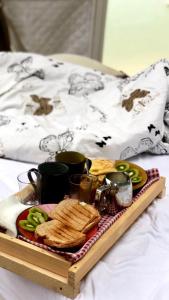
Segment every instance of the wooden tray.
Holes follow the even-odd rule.
[[[68,297],[73,298],[80,292],[80,282],[84,277],[100,259],[124,233],[156,197],[162,198],[165,190],[165,178],[161,176],[158,181],[152,184],[137,201],[133,203],[119,219],[111,226],[91,248],[81,260],[73,264],[62,257],[56,254],[51,253],[45,250],[25,242],[9,236],[3,233],[0,233],[0,266],[26,278],[36,283],[51,289]],[[18,193],[13,196],[16,197]]]

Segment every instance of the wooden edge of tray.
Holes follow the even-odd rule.
[[[112,246],[123,234],[133,223],[140,215],[150,204],[158,195],[160,197],[164,196],[165,184],[165,178],[160,176],[160,179],[152,184],[139,198],[138,201],[134,202],[116,222],[102,235],[100,239],[96,241],[96,242],[83,258],[76,263],[71,266],[69,270],[68,280],[74,285],[82,279],[88,272],[99,260]]]
[[[68,276],[68,270],[71,265],[71,263],[61,256],[55,253],[50,252],[41,248],[23,241],[16,238],[3,233],[0,233],[0,251],[16,258],[32,264],[36,266],[65,277],[66,279]]]
[[[123,234],[156,197],[160,197],[164,196],[165,184],[165,178],[160,176],[160,179],[152,184],[139,198],[139,199],[130,206],[125,212],[101,237],[91,248],[82,259],[73,265],[62,257],[56,254],[53,254],[45,250],[25,242],[9,236],[3,233],[0,233],[0,266],[26,278],[34,282],[54,290],[59,293],[70,298],[74,298],[80,291],[80,281],[93,267],[99,260]]]
[[[80,282],[73,286],[68,283],[68,279],[64,277],[49,271],[43,268],[41,268],[35,265],[22,260],[15,257],[6,253],[0,251],[0,267],[1,267],[17,274],[35,283],[45,287],[49,289],[51,289],[65,296],[73,299],[80,291]]]

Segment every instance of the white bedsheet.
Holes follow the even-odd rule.
[[[104,299],[117,300],[169,300],[169,288],[169,188],[168,177],[169,175],[168,156],[156,156],[147,154],[143,154],[132,159],[132,161],[147,169],[154,167],[158,168],[162,176],[166,176],[167,180],[167,189],[166,196],[162,199],[156,199],[141,216],[123,236],[89,273],[82,281],[81,286],[81,293],[77,296],[76,300],[100,300]],[[67,299],[61,295],[33,283],[4,269],[0,269],[0,300],[55,300]],[[18,190],[16,177],[19,172],[25,171],[35,165],[31,164],[18,162],[4,159],[0,159],[0,199],[5,198]]]

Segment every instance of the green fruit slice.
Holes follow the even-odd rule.
[[[140,183],[142,180],[142,176],[133,176],[131,179],[132,183]]]
[[[34,212],[34,217],[38,219],[38,223],[40,224],[45,222],[46,220],[45,216],[44,218],[44,213],[42,213],[36,212],[35,214]]]
[[[27,220],[20,220],[19,222],[19,226],[24,229],[31,232],[34,232],[36,228],[36,226],[35,226]]]
[[[38,217],[37,213],[29,213],[27,217],[27,220],[32,224],[35,226],[36,226],[41,223],[39,220],[39,215]],[[43,216],[39,213],[41,217]],[[43,219],[45,222],[44,218]]]
[[[45,212],[43,210],[37,207],[31,207],[29,210],[30,213],[34,213],[39,212],[40,213]]]
[[[130,168],[126,171],[131,179],[133,177],[138,177],[139,175],[139,170],[135,168]]]
[[[129,163],[128,163],[124,161],[125,162],[121,162],[117,163],[116,168],[119,172],[120,171],[124,172],[128,170],[129,168]]]
[[[29,209],[29,214],[32,213],[36,213],[36,215],[40,217],[40,214],[44,219],[46,222],[48,220],[48,216],[46,212],[45,211],[41,209],[36,207],[33,207]]]

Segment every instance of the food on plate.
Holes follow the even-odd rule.
[[[134,177],[139,175],[139,170],[136,168],[130,168],[125,172],[127,172],[130,178],[132,178],[134,175]]]
[[[133,176],[131,179],[132,183],[140,183],[142,180],[142,176],[138,176],[140,175],[136,176]]]
[[[98,211],[91,205],[87,204],[83,202],[79,202],[78,200],[74,199],[67,199],[62,201],[57,205],[55,207],[52,211],[49,212],[49,215],[52,219],[56,219],[63,223],[63,224],[68,226],[74,229],[85,233],[86,232],[99,222],[100,218],[100,215]]]
[[[121,171],[122,172],[127,172],[133,184],[140,183],[142,180],[142,175],[140,172],[140,168],[134,165],[127,161],[116,161],[101,159],[93,159],[92,161],[92,165],[90,169],[90,173],[93,175],[97,176],[100,183],[101,184],[103,184],[105,178],[105,174],[107,174],[113,172]]]
[[[26,219],[22,220],[19,221],[19,226],[24,229],[32,232],[36,230],[37,225],[41,224],[48,220],[48,216],[46,212],[41,209],[36,207],[33,207],[29,209],[29,212]]]
[[[36,228],[36,226],[28,221],[29,220],[24,219],[26,220],[20,220],[19,222],[19,226],[24,229],[31,232],[34,232]]]
[[[86,236],[85,234],[72,228],[71,227],[66,225],[58,220],[52,220],[37,226],[35,233],[37,237],[39,237],[43,238],[43,241],[45,245],[61,248],[68,248],[80,245],[85,242]]]
[[[114,171],[115,171],[115,161],[102,159],[94,159],[93,158],[92,163],[90,170],[90,174],[95,175],[100,175],[110,173]]]
[[[115,165],[116,169],[116,170],[124,172],[128,170],[129,170],[130,165],[129,164],[129,163],[125,161],[121,161],[123,162],[120,162]]]
[[[50,246],[61,248],[69,248],[80,245],[84,243],[86,239],[86,233],[98,223],[100,219],[100,215],[98,211],[91,205],[79,201],[75,199],[66,199],[57,204],[49,213],[49,217],[53,219],[41,224],[36,227],[35,234],[36,238],[43,238],[43,243]]]
[[[27,221],[33,225],[36,226],[37,224],[41,224],[40,223],[38,219],[38,216],[36,216],[36,213],[29,213],[29,215],[27,217]]]
[[[21,215],[16,223],[18,228],[18,232],[25,236],[30,240],[46,244],[46,245],[63,249],[64,248],[69,248],[77,246],[81,246],[90,236],[92,232],[96,232],[97,228],[97,224],[101,218],[99,212],[91,205],[79,201],[75,199],[65,199],[58,204],[50,206],[50,209],[45,207],[44,210],[48,209],[48,214],[42,209],[38,207],[34,207],[30,209],[26,209]]]
[[[39,218],[38,222],[41,223],[44,221],[46,221],[48,218],[48,214],[43,210],[37,207],[33,207],[29,209],[29,214],[33,214],[37,216],[37,218]]]
[[[126,172],[129,174],[129,178],[130,177],[133,184],[136,183],[140,183],[142,181],[142,177],[138,169],[134,168],[132,169],[130,169]]]
[[[129,176],[130,177],[133,184],[133,185],[138,183],[142,182],[142,180],[143,178],[141,173],[140,173],[142,169],[141,168],[136,166],[137,165],[133,166],[132,162],[130,165],[130,162],[122,161],[118,161],[115,163],[115,167],[117,171],[119,171],[126,172]]]

